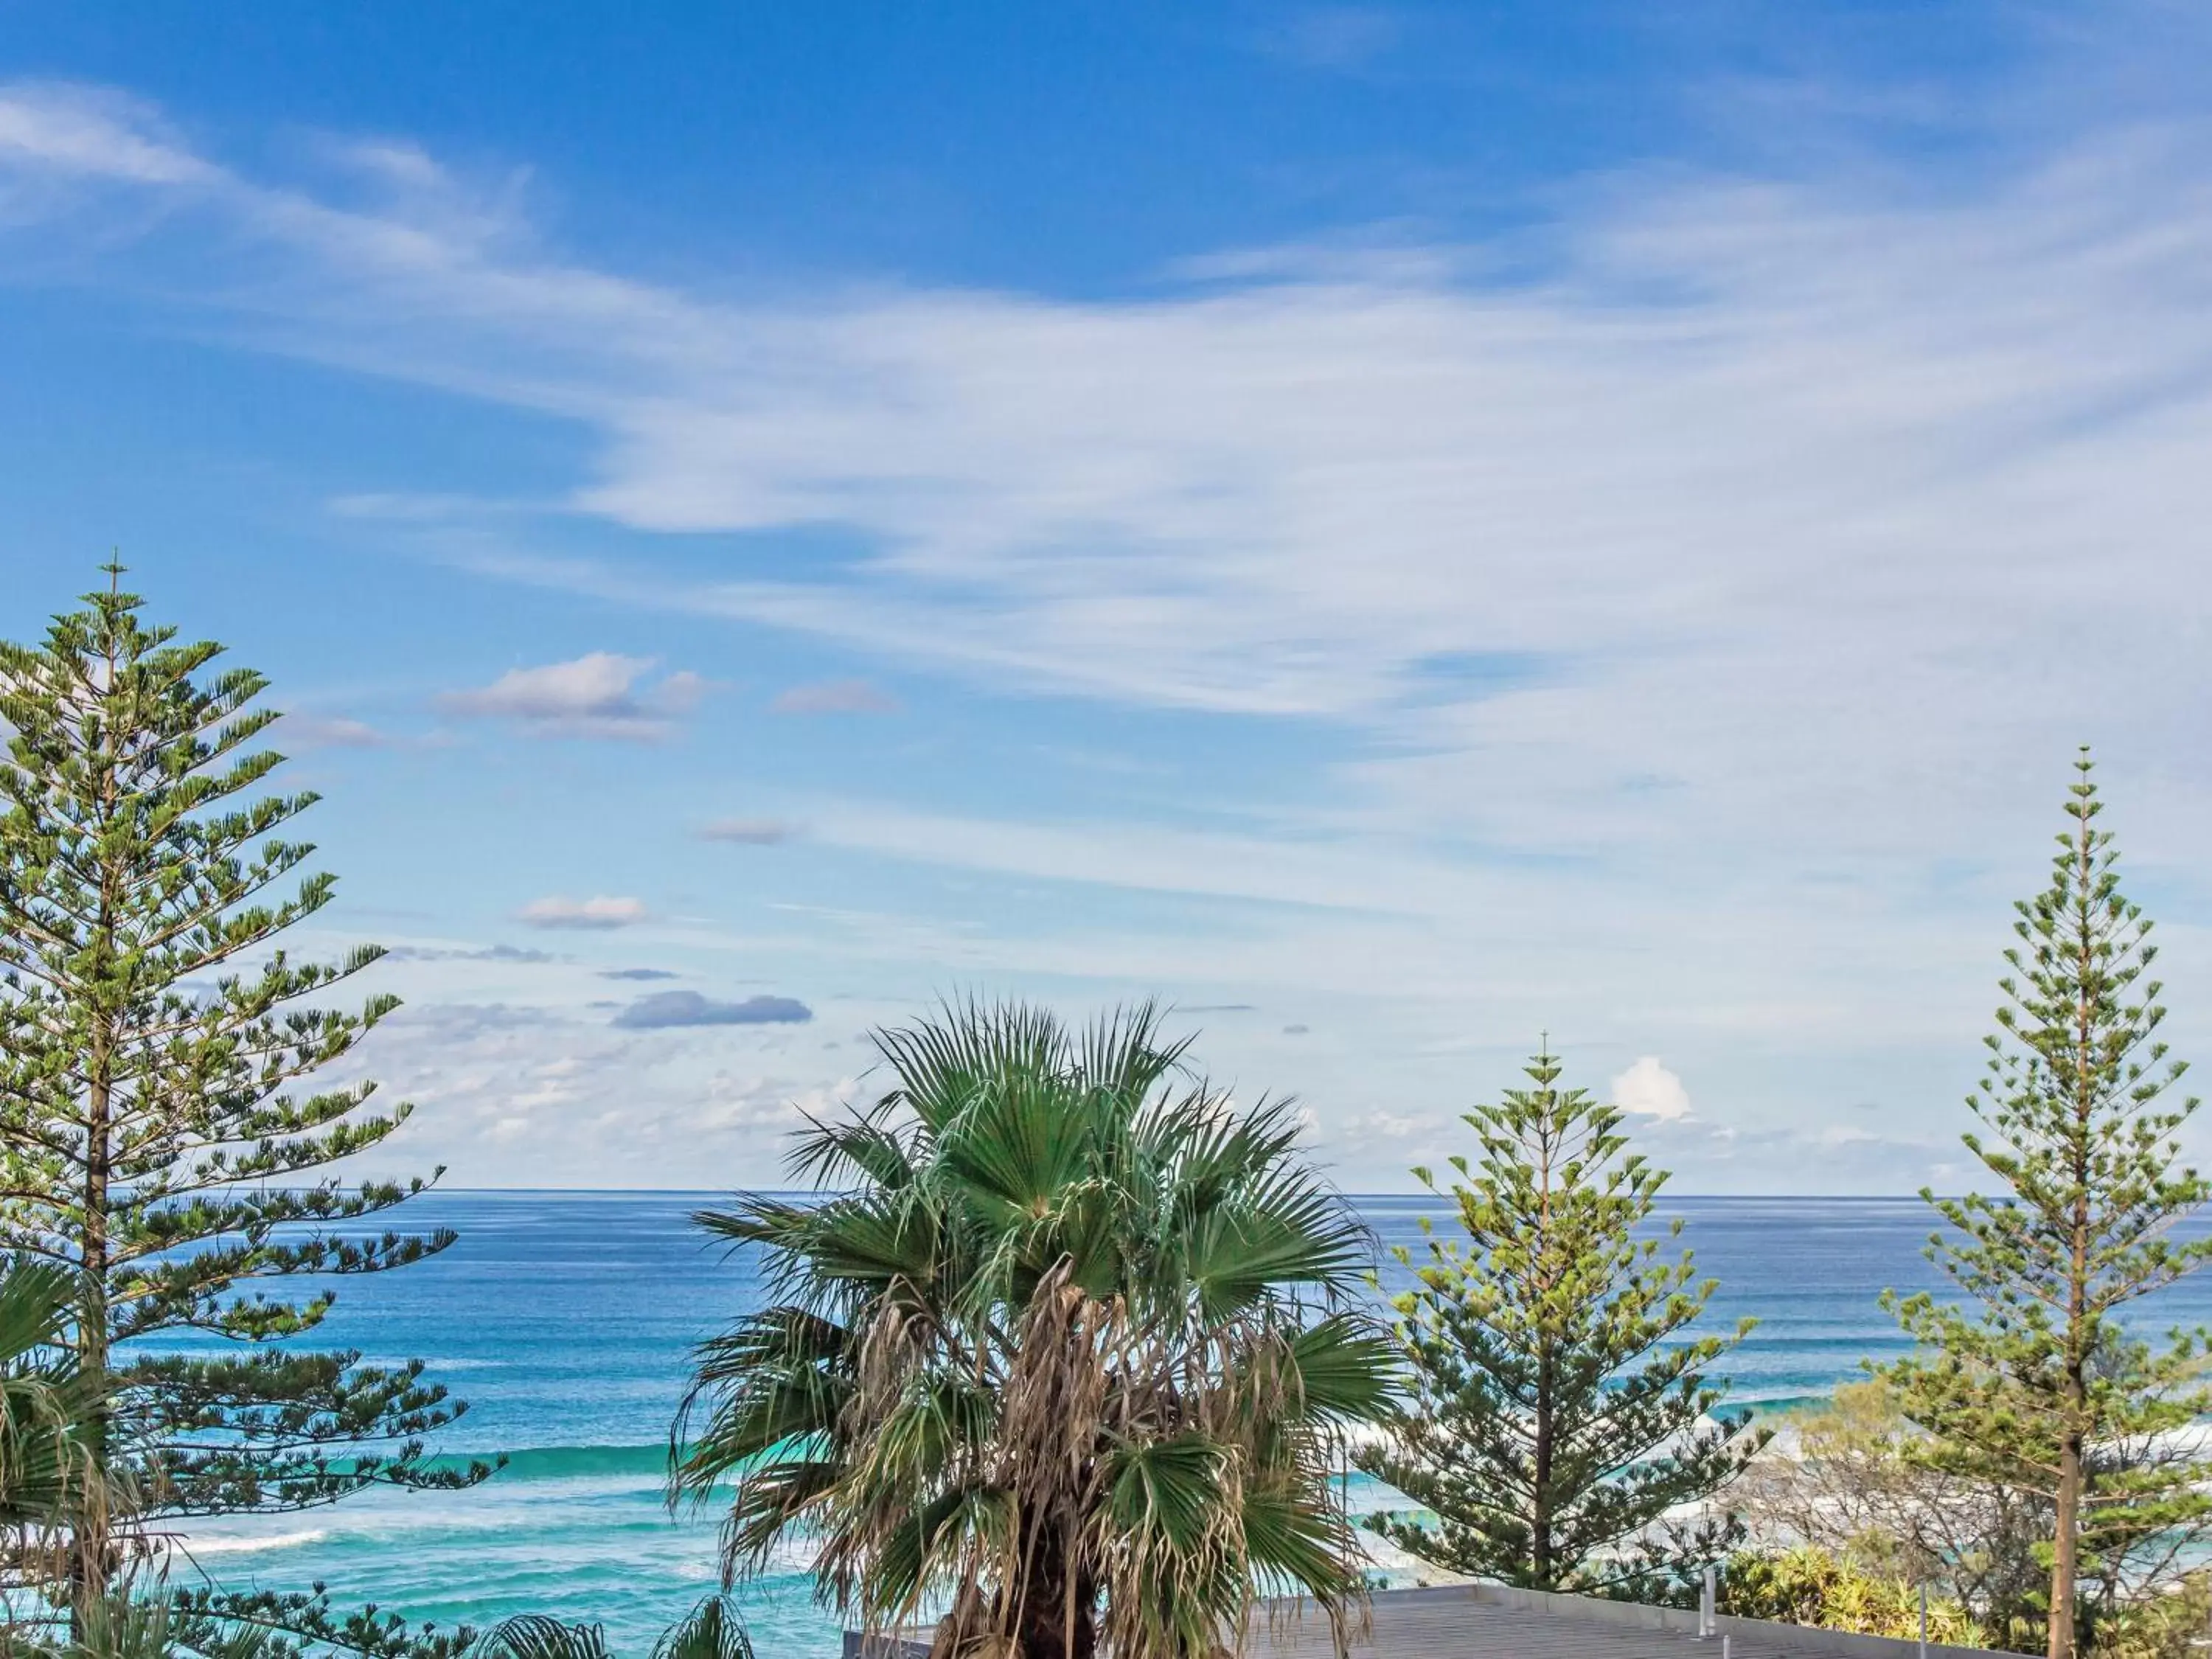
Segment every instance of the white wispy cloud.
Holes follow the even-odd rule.
[[[2196,584],[2193,532],[2212,500],[2198,458],[2212,435],[2212,190],[2191,129],[2087,137],[1965,198],[1919,197],[1851,176],[1784,183],[1686,175],[1589,195],[1557,228],[1542,277],[1491,284],[1454,259],[1301,267],[1133,302],[878,289],[801,300],[711,301],[599,272],[546,252],[502,190],[478,197],[415,155],[374,212],[251,181],[183,149],[137,107],[44,90],[9,99],[17,173],[83,175],[56,155],[107,157],[106,178],[176,202],[161,234],[182,235],[192,207],[272,256],[239,324],[276,347],[577,420],[603,445],[570,505],[645,530],[738,530],[839,520],[878,538],[881,552],[824,582],[719,580],[475,550],[483,568],[605,598],[768,623],[997,682],[1172,706],[1358,720],[1382,741],[1345,779],[1349,805],[1403,828],[1463,830],[1521,846],[1665,848],[1725,860],[1776,845],[1846,861],[1983,836],[2022,776],[2084,733],[2117,738],[2143,767],[2182,752],[2212,690],[2176,589]],[[662,725],[606,655],[475,694],[544,727],[637,736]],[[1451,666],[1506,654],[1532,666],[1523,683],[1467,691]],[[1904,787],[1922,809],[1910,822],[1884,805]]]
[[[562,252],[533,225],[520,186],[462,179],[406,146],[331,152],[345,187],[269,181],[198,151],[157,111],[106,91],[46,86],[0,91],[0,236],[74,252],[70,281],[126,280],[116,248],[172,261],[166,295],[257,345],[574,422],[592,458],[556,508],[645,532],[848,526],[870,552],[774,582],[516,550],[514,503],[422,502],[399,529],[489,574],[626,605],[775,625],[993,686],[1284,721],[1349,734],[1299,820],[1227,830],[810,810],[809,833],[833,848],[962,868],[1298,908],[1297,918],[1206,939],[950,939],[942,960],[1143,976],[1201,959],[1222,992],[1364,981],[1382,1000],[1496,995],[1491,1030],[1582,1011],[1613,1065],[1658,1048],[1698,1081],[1699,1118],[1752,1091],[1711,1063],[1729,1034],[1800,1047],[1979,1016],[1990,907],[1963,933],[1955,890],[2032,867],[2039,820],[2075,741],[2096,738],[2127,782],[2130,844],[2180,884],[2212,793],[2194,759],[2212,702],[2199,536],[2212,496],[2212,149],[2197,119],[2070,118],[1966,176],[1912,179],[1842,147],[1799,171],[1645,170],[1564,193],[1554,221],[1513,247],[1237,251],[1131,300],[884,284],[732,297],[637,281]],[[564,690],[506,677],[475,712],[545,729],[603,720],[619,737],[666,721],[637,659],[602,657]],[[2212,952],[2182,933],[2172,962],[2204,968]]]
[[[71,178],[155,185],[203,185],[222,182],[222,171],[196,156],[169,131],[157,108],[117,89],[34,82],[13,84],[0,99],[0,156],[23,169]]]
[[[896,712],[898,705],[895,698],[863,679],[845,679],[793,687],[778,694],[770,702],[771,712],[787,714],[874,714]]]
[[[649,912],[641,900],[632,896],[594,896],[582,900],[552,895],[529,902],[517,914],[518,921],[538,927],[608,930],[629,926],[645,920]]]
[[[441,695],[438,708],[453,717],[512,719],[533,735],[651,741],[667,736],[675,720],[695,708],[707,685],[702,677],[684,671],[665,675],[648,687],[640,682],[655,665],[653,659],[599,652],[565,662],[508,671],[487,686]]]
[[[1600,796],[1653,775],[1685,781],[1695,811],[1723,767],[1785,808],[1864,821],[1855,772],[1963,771],[1973,755],[2043,755],[2056,691],[2081,726],[2160,712],[2142,683],[2202,692],[2173,609],[2148,599],[2189,568],[2185,526],[2200,520],[2212,222],[2195,132],[2146,131],[2081,142],[1966,199],[1923,198],[1850,178],[1786,184],[1690,175],[1589,196],[1537,280],[1489,285],[1451,260],[1300,271],[1134,303],[896,289],[744,304],[708,301],[594,270],[544,251],[502,189],[474,196],[419,152],[382,174],[386,199],[370,211],[251,181],[182,148],[149,112],[109,97],[37,88],[7,99],[17,170],[99,176],[198,204],[283,256],[241,321],[279,346],[573,418],[601,434],[599,470],[573,505],[647,530],[738,530],[830,520],[881,537],[884,552],[836,583],[690,582],[515,559],[509,572],[778,623],[1008,680],[1199,708],[1386,719],[1417,752],[1374,775],[1409,808]],[[1504,650],[1556,662],[1545,686],[1468,702],[1435,683],[1436,661]],[[2082,628],[2143,630],[2131,673],[2075,675],[2038,648]],[[1499,768],[1542,787],[1491,788]],[[1440,766],[1479,787],[1437,790]]]

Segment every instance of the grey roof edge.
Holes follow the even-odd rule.
[[[1694,1636],[1698,1626],[1695,1611],[1480,1583],[1377,1591],[1369,1598],[1376,1607],[1412,1607],[1473,1603],[1620,1628],[1655,1630]],[[1880,1637],[1722,1614],[1715,1620],[1715,1636],[1729,1635],[1783,1652],[1846,1659],[1919,1659],[1924,1651],[1927,1659],[2009,1659],[1995,1650],[1929,1644],[1923,1650],[1915,1639]],[[843,1659],[926,1659],[931,1645],[927,1632],[871,1638],[848,1630],[843,1642]],[[1270,1614],[1297,1616],[1312,1603],[1267,1603]],[[1717,1638],[1711,1651],[1720,1651]]]
[[[1371,1601],[1407,1606],[1469,1601],[1599,1624],[1695,1634],[1698,1625],[1695,1610],[1518,1589],[1486,1583],[1376,1592]],[[1923,1651],[1916,1639],[1881,1637],[1723,1614],[1714,1620],[1715,1635],[1729,1634],[1794,1650],[1846,1659],[1917,1659]],[[1959,1647],[1931,1643],[1923,1650],[1928,1659],[1990,1659],[1997,1650]]]

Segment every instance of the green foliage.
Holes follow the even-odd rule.
[[[243,1626],[217,1631],[196,1628],[191,1620],[179,1615],[167,1597],[128,1598],[116,1596],[89,1605],[78,1620],[76,1633],[64,1639],[47,1627],[9,1626],[0,1646],[7,1659],[268,1659],[270,1646],[265,1632]]]
[[[2208,1630],[2212,1630],[2212,1574],[2200,1569],[2172,1581],[2156,1591],[2130,1597],[2095,1626],[2087,1651],[2094,1659],[2202,1659]]]
[[[1928,1435],[1905,1417],[1896,1394],[1879,1379],[1844,1385],[1823,1407],[1793,1415],[1782,1431],[1791,1442],[1791,1455],[1760,1457],[1734,1492],[1753,1536],[1796,1540],[1887,1577],[1929,1584],[1960,1605],[1995,1644],[2042,1647],[2043,1625],[2035,1610],[2047,1585],[2047,1571],[2035,1561],[2034,1540],[2049,1536],[2050,1503],[2034,1494],[1967,1477],[1930,1461]]]
[[[335,1655],[360,1656],[360,1659],[461,1659],[475,1647],[475,1632],[465,1626],[444,1634],[428,1624],[415,1627],[371,1606],[341,1616],[332,1613],[319,1586],[313,1592],[224,1596],[210,1591],[165,1589],[152,1595],[115,1594],[76,1610],[73,1617],[49,1616],[0,1627],[0,1659],[335,1659]]]
[[[1662,1258],[1658,1238],[1638,1237],[1668,1176],[1628,1151],[1619,1110],[1557,1086],[1559,1061],[1540,1053],[1526,1070],[1534,1085],[1467,1115],[1483,1148],[1479,1166],[1456,1156],[1451,1195],[1468,1246],[1431,1239],[1418,1267],[1419,1285],[1394,1301],[1416,1382],[1413,1406],[1384,1443],[1359,1449],[1358,1465],[1434,1513],[1435,1522],[1387,1515],[1369,1523],[1413,1555],[1456,1571],[1544,1590],[1596,1589],[1632,1569],[1648,1574],[1672,1559],[1715,1559],[1741,1534],[1732,1517],[1674,1530],[1660,1525],[1668,1509],[1711,1496],[1742,1469],[1762,1440],[1710,1419],[1725,1389],[1706,1371],[1753,1328],[1747,1320],[1732,1335],[1689,1335],[1716,1285],[1697,1278],[1691,1253]],[[1414,1171],[1433,1192],[1443,1192],[1428,1170]]]
[[[0,1260],[0,1589],[49,1580],[71,1529],[83,1513],[112,1508],[119,1495],[105,1484],[92,1445],[99,1426],[100,1393],[82,1374],[65,1338],[77,1296],[74,1275],[56,1263]]]
[[[1917,1638],[1920,1632],[1921,1606],[1919,1588],[1908,1577],[1875,1571],[1847,1557],[1807,1546],[1772,1553],[1740,1552],[1729,1557],[1720,1576],[1719,1609],[1727,1614],[1901,1639]],[[1956,1601],[1938,1595],[1929,1600],[1927,1634],[1931,1644],[1970,1647],[1987,1646],[1987,1635]]]
[[[315,1656],[344,1656],[350,1659],[459,1659],[473,1646],[477,1632],[465,1625],[442,1632],[432,1623],[413,1624],[374,1605],[333,1609],[320,1583],[308,1592],[251,1591],[230,1593],[211,1586],[168,1590],[161,1595],[191,1650],[213,1655],[220,1644],[248,1632],[266,1659],[312,1659]]]
[[[471,1659],[611,1659],[602,1625],[567,1623],[545,1615],[524,1614],[512,1618],[488,1631]],[[754,1648],[733,1602],[726,1595],[711,1595],[702,1600],[684,1619],[664,1632],[653,1649],[653,1659],[754,1659]]]
[[[2212,1192],[2194,1170],[2178,1167],[2177,1134],[2198,1103],[2166,1103],[2184,1068],[2154,1035],[2164,1019],[2148,922],[2121,891],[2112,836],[2094,827],[2101,810],[2086,750],[2078,763],[2049,888],[2020,906],[1987,1071],[1968,1104],[1979,1125],[1963,1139],[2002,1189],[1998,1197],[1926,1198],[1949,1224],[1928,1250],[1961,1295],[1885,1298],[1919,1349],[1882,1373],[1927,1439],[1918,1454],[1940,1468],[1988,1486],[2027,1494],[2049,1506],[2035,1553],[2048,1577],[2039,1607],[2050,1656],[2062,1659],[2132,1589],[2167,1579],[2212,1521],[2204,1457],[2174,1433],[2209,1411],[2203,1334],[2179,1334],[2156,1347],[2122,1328],[2120,1311],[2212,1259],[2212,1241],[2177,1242],[2171,1230]]]
[[[0,716],[9,739],[0,766],[0,1245],[67,1270],[76,1289],[70,1341],[79,1374],[101,1402],[86,1443],[101,1474],[134,1476],[132,1511],[73,1517],[71,1598],[88,1617],[160,1517],[319,1504],[374,1483],[447,1486],[482,1477],[422,1468],[421,1439],[461,1410],[414,1367],[360,1367],[352,1353],[305,1354],[256,1346],[313,1331],[333,1301],[328,1279],[403,1266],[446,1247],[449,1233],[364,1235],[361,1224],[422,1188],[422,1181],[343,1183],[326,1166],[380,1145],[409,1110],[371,1111],[372,1084],[301,1089],[392,1011],[395,999],[375,995],[353,1013],[306,1006],[379,958],[368,946],[332,964],[295,962],[279,941],[330,901],[332,877],[300,873],[314,849],[282,835],[313,795],[252,795],[282,759],[257,743],[276,716],[251,707],[264,681],[247,670],[217,668],[218,646],[177,643],[173,629],[148,626],[112,579],[33,646],[0,643]],[[210,1358],[144,1353],[135,1340],[180,1330],[238,1341],[244,1352]],[[264,1286],[304,1274],[324,1284],[289,1297]]]
[[[1211,1653],[1260,1592],[1303,1591],[1340,1621],[1364,1591],[1361,1559],[1334,1481],[1346,1427],[1382,1416],[1395,1382],[1390,1344],[1357,1309],[1372,1248],[1369,1233],[1297,1154],[1297,1120],[1284,1103],[1242,1113],[1183,1070],[1183,1045],[1162,1042],[1150,1008],[1073,1033],[1040,1010],[969,1006],[875,1039],[894,1085],[876,1110],[803,1133],[794,1169],[830,1194],[813,1202],[753,1195],[698,1219],[717,1237],[760,1250],[775,1303],[704,1346],[675,1448],[675,1492],[705,1500],[735,1485],[722,1536],[730,1574],[758,1569],[781,1539],[815,1543],[818,1591],[865,1630],[885,1632],[939,1605],[939,1650],[1085,1659],[1102,1641],[1122,1659],[1169,1659]]]

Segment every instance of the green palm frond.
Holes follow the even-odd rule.
[[[988,1006],[973,1000],[942,1006],[938,1018],[877,1032],[874,1043],[895,1079],[884,1103],[911,1112],[926,1130],[934,1132],[954,1115],[980,1089],[1001,1078],[1044,1075],[1066,1068],[1067,1044],[1065,1032],[1048,1010],[1008,1004]]]
[[[1203,1547],[1218,1519],[1218,1496],[1224,1485],[1235,1451],[1200,1433],[1187,1432],[1111,1450],[1101,1461],[1101,1471],[1109,1497],[1106,1511],[1121,1547],[1144,1551],[1156,1540],[1160,1548],[1150,1552],[1191,1554]]]
[[[653,1659],[754,1659],[754,1647],[733,1603],[726,1596],[717,1595],[703,1598],[685,1618],[664,1633],[653,1650]]]
[[[104,1473],[95,1450],[102,1427],[103,1399],[97,1385],[82,1375],[65,1343],[77,1301],[78,1282],[75,1273],[56,1263],[19,1258],[0,1259],[0,1528],[9,1534],[9,1551],[37,1576],[36,1563],[86,1513],[106,1514],[126,1507],[130,1491],[121,1468]]]
[[[547,1614],[526,1613],[510,1617],[488,1631],[470,1650],[470,1659],[611,1659],[602,1624],[569,1623]],[[698,1601],[684,1619],[664,1632],[652,1650],[652,1659],[754,1659],[754,1647],[734,1602],[726,1595],[711,1595]],[[210,1659],[228,1659],[228,1656],[210,1656]]]
[[[544,1614],[520,1614],[504,1620],[486,1632],[473,1652],[477,1659],[611,1659],[603,1626],[597,1624],[570,1624]]]
[[[212,1620],[181,1611],[168,1594],[136,1596],[119,1592],[92,1601],[77,1611],[74,1636],[64,1637],[58,1622],[51,1641],[27,1640],[21,1628],[9,1629],[0,1650],[34,1659],[273,1659],[291,1650],[275,1632],[259,1624]]]
[[[1060,1078],[1013,1077],[977,1093],[940,1131],[936,1152],[941,1174],[959,1186],[965,1204],[985,1227],[1017,1232],[1051,1214],[1056,1198],[1089,1174],[1097,1139],[1094,1122],[1066,1110],[1066,1091]]]
[[[884,1122],[888,1115],[880,1105],[876,1111],[848,1123],[829,1123],[810,1119],[806,1127],[797,1133],[787,1164],[796,1180],[819,1187],[834,1187],[856,1177],[888,1190],[908,1185],[914,1175],[909,1150],[905,1142]]]
[[[1382,1420],[1393,1405],[1402,1360],[1398,1345],[1365,1317],[1340,1313],[1326,1317],[1285,1339],[1283,1361],[1292,1415],[1335,1424],[1370,1424]]]
[[[1245,1492],[1240,1524],[1260,1592],[1294,1594],[1334,1581],[1340,1586],[1340,1599],[1348,1599],[1348,1579],[1357,1580],[1362,1559],[1351,1529],[1315,1502],[1311,1493],[1296,1484],[1256,1484]]]

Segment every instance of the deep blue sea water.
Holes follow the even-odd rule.
[[[373,1601],[415,1618],[483,1624],[524,1609],[605,1623],[617,1653],[646,1654],[655,1634],[715,1584],[714,1517],[669,1516],[659,1498],[666,1437],[693,1342],[754,1304],[758,1287],[746,1261],[704,1244],[686,1218],[714,1194],[541,1193],[434,1193],[402,1212],[418,1225],[453,1225],[460,1241],[441,1256],[404,1270],[348,1283],[321,1336],[380,1361],[419,1357],[471,1407],[439,1449],[507,1452],[510,1466],[479,1488],[453,1494],[376,1493],[304,1516],[196,1523],[189,1546],[201,1569],[222,1583],[299,1589],[321,1579],[340,1601]],[[1917,1200],[1674,1199],[1700,1268],[1721,1282],[1710,1311],[1717,1323],[1754,1315],[1762,1324],[1727,1364],[1736,1402],[1771,1407],[1814,1398],[1903,1345],[1876,1304],[1881,1290],[1933,1285],[1921,1251],[1932,1217]],[[795,1557],[779,1572],[745,1589],[746,1613],[763,1659],[808,1659],[837,1650],[835,1623],[812,1604],[804,1561]],[[1412,1195],[1357,1200],[1384,1243],[1419,1247],[1419,1218],[1436,1200]],[[2212,1324],[2212,1273],[2149,1304],[2156,1324]],[[1385,1287],[1404,1272],[1386,1260]]]

